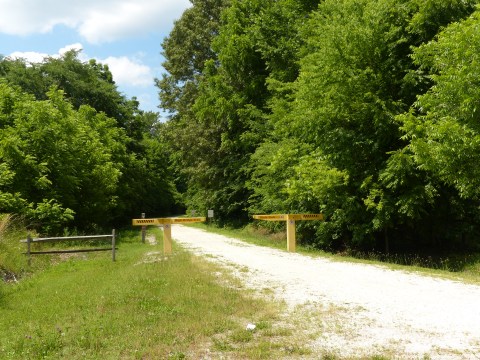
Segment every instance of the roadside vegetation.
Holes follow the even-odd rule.
[[[157,238],[158,244],[154,246],[141,243],[138,231],[121,231],[119,238],[119,249],[116,263],[104,254],[77,255],[65,257],[49,256],[35,257],[33,263],[35,271],[27,268],[17,245],[11,247],[23,234],[18,233],[8,235],[14,240],[8,244],[2,243],[2,250],[8,248],[22,266],[15,268],[24,274],[22,279],[8,278],[8,285],[3,280],[0,286],[0,358],[5,359],[178,359],[226,356],[241,359],[281,358],[287,355],[307,354],[308,350],[296,343],[296,337],[289,324],[282,321],[282,306],[259,299],[240,287],[238,283],[221,269],[176,247],[172,256],[162,256],[161,231],[153,229],[148,232]],[[248,323],[256,324],[255,331],[245,330]],[[2,267],[11,266],[1,261]]]
[[[478,0],[277,0],[198,0],[185,11],[163,43],[166,74],[157,82],[162,107],[172,115],[164,128],[167,147],[178,175],[175,180],[187,208],[201,215],[214,208],[219,225],[245,226],[254,214],[287,213],[323,213],[326,221],[318,225],[306,224],[298,236],[305,244],[331,252],[370,252],[436,255],[480,251],[479,172],[479,83],[480,79],[479,40],[480,9]]]

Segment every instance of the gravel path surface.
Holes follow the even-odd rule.
[[[317,326],[320,331],[314,340],[306,339],[315,354],[331,353],[341,357],[360,358],[370,355],[381,354],[397,359],[480,359],[480,286],[472,285],[392,270],[379,266],[331,261],[248,244],[238,240],[175,224],[172,234],[175,241],[196,254],[207,255],[206,259],[217,262],[232,269],[243,281],[245,286],[260,290],[271,289],[275,298],[286,302],[293,316],[301,309],[307,319],[320,319],[312,322],[311,326]]]

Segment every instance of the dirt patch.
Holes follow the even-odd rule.
[[[9,271],[5,269],[0,268],[0,277],[4,283],[14,283],[18,282],[18,275],[13,272]]]
[[[157,241],[155,235],[151,234],[147,234],[145,239],[148,244],[152,245],[156,245],[157,243]]]

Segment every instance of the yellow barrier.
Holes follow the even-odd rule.
[[[253,219],[268,221],[287,221],[287,250],[290,252],[295,252],[296,248],[296,239],[295,220],[324,220],[323,214],[272,214],[270,215],[253,215]]]
[[[172,254],[172,248],[171,225],[174,224],[191,223],[198,222],[202,222],[206,221],[206,217],[199,217],[181,218],[175,217],[177,218],[162,218],[140,219],[132,219],[132,225],[135,226],[159,225],[163,225],[164,245],[164,254]]]

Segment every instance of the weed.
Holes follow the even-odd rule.
[[[245,343],[250,342],[253,338],[253,331],[251,331],[243,329],[240,329],[235,331],[230,335],[229,339],[235,343]]]

